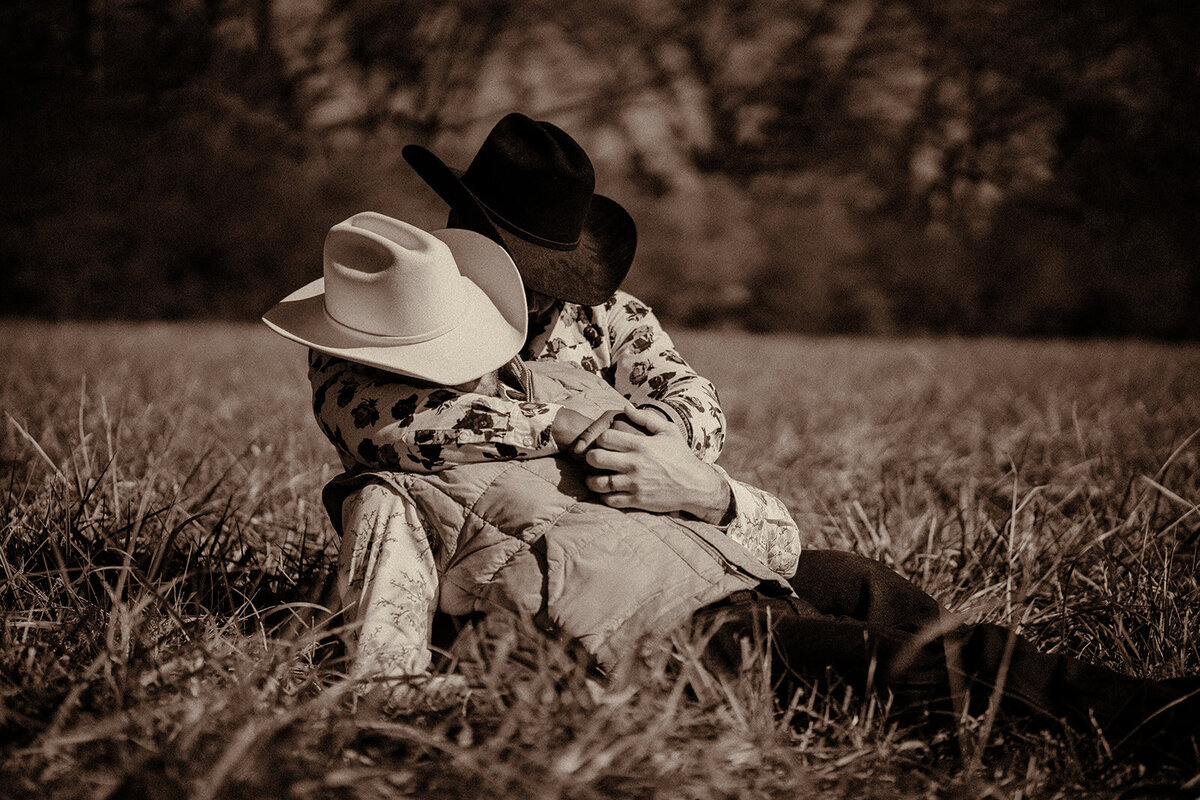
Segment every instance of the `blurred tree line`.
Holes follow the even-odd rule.
[[[628,286],[676,323],[810,331],[1200,337],[1200,13],[1184,0],[994,0],[415,0],[43,0],[6,4],[0,12],[0,177],[5,187],[0,203],[0,313],[61,317],[251,317],[320,271],[320,243],[329,225],[368,207],[435,228],[446,211],[398,157],[403,142],[422,142],[464,167],[491,125],[510,109],[557,122],[585,144],[597,165],[600,190],[627,205],[640,225],[639,255]]]

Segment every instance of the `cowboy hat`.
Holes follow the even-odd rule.
[[[463,227],[480,232],[504,246],[512,256],[528,288],[542,294],[583,305],[597,305],[609,299],[628,272],[636,249],[636,227],[630,215],[615,201],[594,193],[595,177],[591,161],[578,143],[556,126],[512,112],[494,126],[465,172],[448,166],[426,148],[407,144],[401,152],[410,165],[451,207]]]
[[[364,211],[331,228],[324,243],[324,276],[297,290],[269,310],[262,319],[276,333],[317,350],[374,367],[444,385],[459,385],[484,375],[514,357],[524,344],[527,322],[525,294],[519,273],[503,248],[476,232],[453,229],[430,232],[377,213]]]

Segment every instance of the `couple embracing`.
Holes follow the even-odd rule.
[[[1015,718],[1093,730],[1135,748],[1184,752],[1200,702],[1200,680],[1142,680],[1037,648],[996,625],[955,626],[935,600],[878,562],[848,553],[801,550],[802,535],[779,499],[732,477],[715,464],[724,440],[724,418],[714,386],[688,366],[646,305],[618,289],[633,262],[635,223],[618,203],[595,193],[592,163],[573,138],[551,124],[511,113],[494,126],[465,173],[452,169],[425,148],[406,146],[404,158],[451,206],[448,228],[431,233],[376,213],[360,213],[331,229],[325,243],[324,277],[292,294],[263,317],[274,330],[309,347],[314,413],[347,471],[325,488],[325,503],[342,540],[338,580],[340,606],[350,625],[351,672],[383,707],[401,710],[452,695],[462,679],[428,674],[433,615],[517,615],[578,646],[601,673],[637,656],[637,643],[699,624],[711,629],[704,654],[713,671],[737,673],[747,639],[770,642],[772,675],[782,701],[830,670],[857,689],[889,694],[893,710],[927,712],[951,725],[956,713],[982,711],[1000,683],[1003,710]]]

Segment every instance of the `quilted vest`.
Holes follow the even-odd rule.
[[[370,473],[342,476],[327,488],[327,504],[340,509],[342,499],[368,481],[382,481],[410,498],[435,541],[434,551],[439,574],[439,610],[452,615],[506,610],[531,620],[549,634],[576,640],[604,666],[612,667],[642,635],[670,632],[699,609],[741,589],[760,588],[774,595],[791,591],[785,581],[711,524],[648,512],[613,509],[596,502],[582,480],[582,471],[571,461],[557,457],[459,466],[434,474]]]

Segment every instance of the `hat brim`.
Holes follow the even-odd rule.
[[[386,337],[356,331],[331,320],[325,309],[324,278],[319,278],[287,296],[262,316],[263,322],[280,335],[321,352],[402,375],[448,386],[463,384],[489,373],[517,355],[524,344],[528,316],[521,278],[509,256],[475,232],[449,229],[432,232],[449,246],[463,276],[463,306],[459,324],[440,336],[420,343],[396,344]]]
[[[539,245],[522,238],[492,218],[483,205],[462,181],[463,172],[448,166],[429,150],[418,145],[406,145],[401,154],[417,173],[459,216],[465,227],[477,231],[502,244],[512,256],[527,288],[544,295],[587,306],[599,305],[610,298],[625,278],[631,266],[636,249],[637,234],[634,220],[620,204],[602,195],[594,194],[584,223],[579,246],[570,250],[561,250]]]

